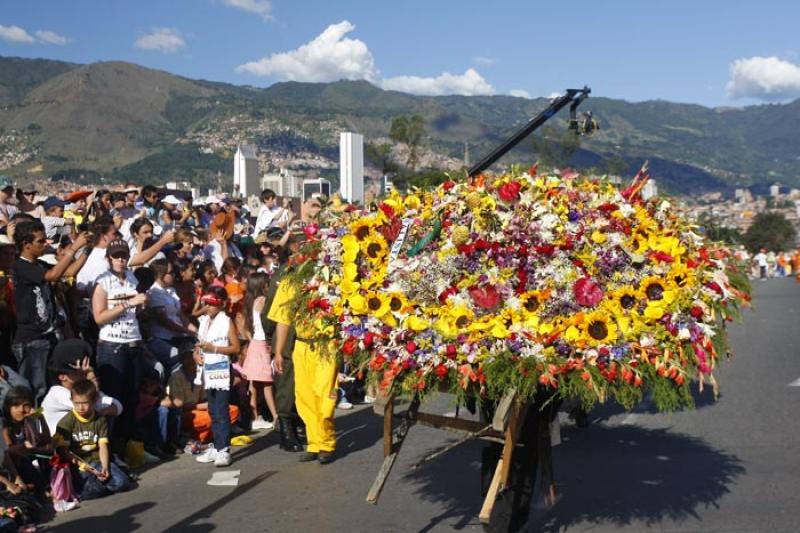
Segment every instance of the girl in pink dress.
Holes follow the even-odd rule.
[[[269,284],[269,276],[263,273],[258,272],[250,275],[248,279],[243,311],[245,322],[244,335],[250,341],[243,366],[244,376],[250,381],[250,404],[254,418],[252,429],[274,429],[274,423],[264,420],[257,410],[259,393],[262,394],[274,421],[278,418],[272,387],[273,378],[271,362],[271,348],[267,341],[261,318],[265,303],[265,297]]]

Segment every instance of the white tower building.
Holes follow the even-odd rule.
[[[258,168],[258,163],[255,146],[250,145],[239,145],[236,153],[234,157],[234,196],[237,196],[246,198],[252,195],[259,195],[260,191],[259,187],[260,183]]]
[[[350,202],[358,202],[363,203],[364,199],[363,143],[363,135],[349,132],[344,132],[340,134],[340,185],[342,198]]]
[[[641,193],[642,199],[647,200],[658,195],[658,188],[654,180],[652,178],[647,181],[642,189]]]

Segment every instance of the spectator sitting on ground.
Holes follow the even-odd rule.
[[[99,394],[95,383],[87,379],[80,379],[74,383],[70,392],[73,409],[58,422],[54,439],[58,452],[73,462],[72,472],[80,499],[83,501],[130,489],[130,480],[110,458],[108,424],[106,418],[98,413],[94,408]]]

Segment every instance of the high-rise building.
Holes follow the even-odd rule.
[[[247,198],[248,196],[260,194],[260,184],[258,164],[255,146],[249,145],[239,145],[236,153],[234,157],[234,196]]]
[[[645,201],[653,197],[658,195],[658,188],[656,182],[651,177],[645,184],[641,191],[641,196]]]
[[[302,198],[303,204],[312,197],[323,196],[330,198],[331,193],[330,188],[330,182],[322,178],[318,178],[316,179],[309,179],[303,180],[302,189]]]
[[[340,134],[340,179],[341,195],[346,201],[363,203],[364,197],[363,145],[363,135],[349,132],[344,132]]]
[[[275,192],[277,196],[285,196],[284,185],[284,177],[279,174],[267,174],[262,177],[261,184],[261,189],[270,189]]]

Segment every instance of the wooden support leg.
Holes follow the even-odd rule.
[[[489,524],[493,508],[500,490],[507,488],[514,450],[520,426],[521,418],[525,412],[525,408],[519,404],[515,404],[512,408],[505,431],[505,437],[502,455],[497,464],[497,466],[479,516],[480,521],[484,524]]]
[[[396,429],[393,428],[393,404],[391,397],[384,408],[384,460],[377,476],[370,489],[366,499],[367,503],[377,504],[380,493],[386,481],[410,428],[415,422],[417,412],[419,405],[419,400],[415,398],[411,403],[405,417]]]
[[[384,458],[388,457],[392,452],[393,426],[393,417],[394,413],[393,406],[393,402],[390,398],[386,403],[383,414],[384,418],[383,425],[383,452]]]
[[[550,428],[552,416],[551,408],[548,408],[539,414],[537,433],[536,452],[537,456],[536,479],[533,497],[533,504],[534,509],[545,510],[551,507],[555,504],[556,496],[556,490],[552,457],[552,453],[551,432]]]

